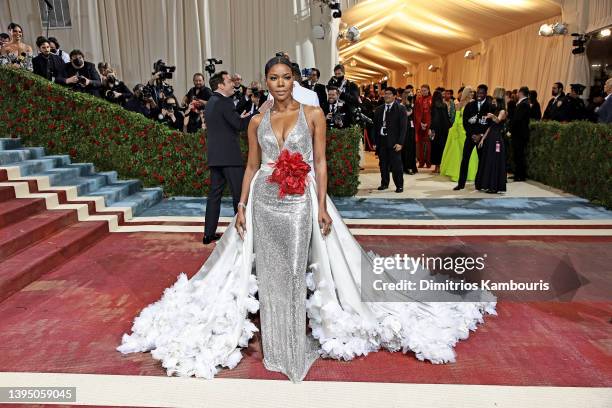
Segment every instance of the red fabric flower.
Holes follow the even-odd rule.
[[[287,149],[283,149],[276,162],[269,165],[274,169],[272,174],[267,178],[268,182],[279,184],[279,198],[283,199],[286,194],[303,195],[305,191],[307,176],[311,169],[310,165],[303,160],[303,156],[299,152],[291,153]]]

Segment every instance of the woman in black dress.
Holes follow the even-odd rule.
[[[431,163],[435,165],[434,173],[439,173],[439,169],[448,135],[451,124],[448,115],[448,110],[447,106],[443,100],[441,91],[435,91],[432,98],[431,117],[431,123],[429,135],[432,141]]]
[[[505,93],[504,88],[497,88],[494,92],[492,102],[494,109],[494,113],[490,113],[486,116],[493,121],[493,125],[489,128],[480,142],[478,148],[482,149],[482,154],[475,182],[476,189],[492,194],[506,191],[506,149],[503,136],[506,132],[505,127],[507,116],[504,97]]]

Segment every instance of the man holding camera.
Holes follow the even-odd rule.
[[[333,86],[337,88],[339,93],[339,100],[343,101],[347,108],[348,112],[352,115],[354,110],[359,107],[360,103],[359,89],[357,85],[345,78],[345,67],[341,64],[339,64],[334,67],[334,76],[328,81],[328,87]]]
[[[246,94],[247,88],[241,84],[242,78],[240,74],[235,73],[231,76],[231,80],[233,84],[233,92],[232,96],[235,108],[237,106]]]
[[[381,184],[377,190],[384,190],[388,188],[389,184],[389,172],[391,171],[396,188],[395,192],[399,193],[403,192],[403,170],[401,152],[407,133],[408,119],[406,108],[395,100],[397,93],[394,87],[387,87],[384,92],[384,104],[376,108],[374,118],[374,147],[378,153],[381,176]]]
[[[183,131],[184,123],[184,117],[182,112],[178,108],[176,99],[173,97],[167,97],[163,102],[161,106],[161,111],[158,116],[158,120],[162,123],[171,128],[179,131]]]
[[[212,90],[205,86],[205,80],[204,75],[200,73],[196,73],[193,77],[193,81],[194,87],[191,88],[185,96],[183,102],[187,107],[184,115],[185,117],[185,131],[191,133],[196,132],[203,127],[200,113],[205,109],[206,105],[213,94]]]
[[[101,93],[104,98],[110,102],[124,106],[127,101],[132,97],[132,93],[124,82],[118,80],[114,71],[109,67],[105,67],[107,68],[102,70],[103,74],[101,74],[102,80],[102,84]]]
[[[124,108],[127,110],[141,114],[148,118],[153,119],[156,115],[157,117],[158,107],[154,101],[149,88],[142,84],[137,84],[134,88],[132,97],[125,103]]]
[[[99,97],[99,89],[101,86],[101,81],[94,64],[90,62],[85,61],[83,53],[80,50],[76,49],[70,52],[70,62],[65,64],[63,72],[56,80],[57,83],[63,84],[75,91],[87,93]]]
[[[341,129],[350,126],[350,115],[344,102],[339,100],[339,92],[337,88],[331,85],[328,89],[328,94],[327,103],[324,109],[324,112],[326,116],[327,126],[330,130],[332,128]]]

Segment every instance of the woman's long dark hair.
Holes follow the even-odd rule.
[[[440,91],[436,90],[437,91],[434,91],[432,98],[432,105],[436,107],[442,107],[444,106],[444,102],[442,97],[442,93]]]
[[[292,64],[290,60],[284,57],[280,57],[276,56],[271,59],[266,63],[264,72],[266,77],[272,67],[278,64],[283,64],[287,66],[290,70],[294,70]]]

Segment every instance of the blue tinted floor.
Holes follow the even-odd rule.
[[[571,197],[549,198],[502,198],[480,199],[406,199],[352,198],[332,198],[334,203],[344,218],[369,219],[459,219],[555,220],[564,219],[573,220],[612,219],[612,212],[588,202],[588,200]],[[139,216],[204,216],[206,199],[190,197],[175,197],[162,201]],[[231,199],[224,198],[222,205],[221,216],[233,216]]]

